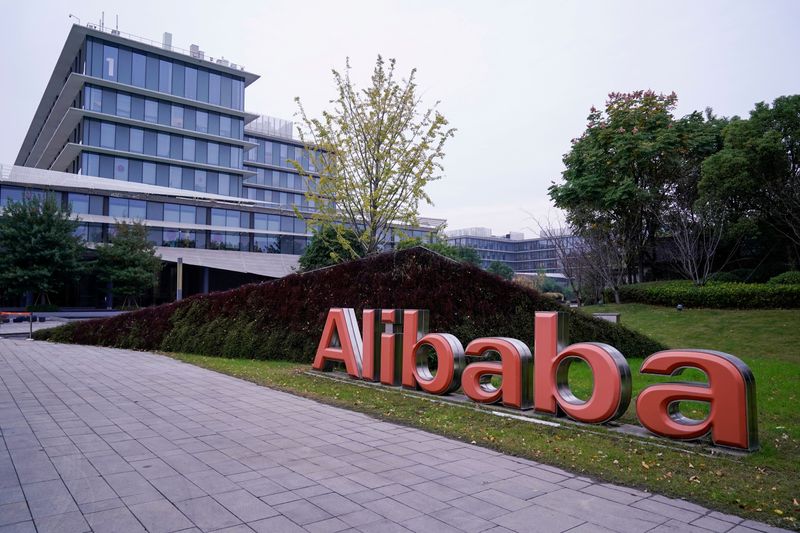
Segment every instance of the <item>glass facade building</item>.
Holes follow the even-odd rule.
[[[471,228],[467,230],[460,230],[448,231],[448,244],[455,246],[469,247],[475,249],[480,257],[484,268],[488,267],[491,262],[498,261],[504,263],[517,273],[539,273],[558,274],[563,273],[553,240],[549,238],[536,238],[526,239],[520,234],[508,234],[504,236],[492,236],[490,230],[483,228]],[[571,236],[565,236],[561,239],[575,239]]]
[[[89,244],[106,241],[116,221],[142,220],[148,227],[151,241],[160,248],[184,248],[210,252],[204,258],[196,254],[188,261],[204,268],[228,262],[219,268],[232,268],[230,259],[219,259],[218,251],[243,253],[241,261],[254,265],[258,257],[279,254],[282,271],[247,267],[251,271],[274,278],[289,273],[308,244],[310,229],[298,213],[311,213],[316,208],[306,197],[307,189],[315,187],[313,162],[302,143],[292,137],[292,124],[245,111],[246,88],[260,77],[224,60],[214,60],[195,49],[186,54],[168,44],[146,43],[107,28],[75,25],[71,30],[14,165],[72,175],[40,187],[35,177],[22,183],[0,180],[0,206],[28,192],[52,191],[81,218],[80,233]],[[312,177],[301,176],[293,165],[296,160]],[[409,231],[431,234],[435,226]],[[282,127],[266,129],[265,124],[278,124]]]

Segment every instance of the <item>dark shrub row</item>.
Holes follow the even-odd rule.
[[[696,286],[690,281],[681,280],[645,283],[623,286],[620,290],[620,295],[623,302],[628,303],[632,302],[670,306],[681,304],[689,307],[755,309],[778,308],[800,308],[800,285],[762,284],[753,284],[718,282],[709,282],[703,287]]]
[[[205,296],[194,296],[181,302],[145,309],[111,318],[70,324],[65,327],[38,332],[35,338],[63,342],[232,357],[288,360],[304,362],[312,361],[328,310],[332,307],[354,307],[359,315],[363,308],[417,308],[430,310],[431,331],[450,332],[464,343],[481,336],[503,336],[517,338],[532,346],[534,334],[534,315],[536,311],[563,310],[570,314],[571,341],[596,341],[611,344],[628,357],[642,357],[664,348],[661,344],[630,330],[563,307],[535,291],[504,280],[477,267],[448,259],[422,248],[413,248],[402,252],[380,254],[366,259]]]
[[[769,284],[786,285],[800,285],[800,271],[788,271],[771,278],[768,282]]]

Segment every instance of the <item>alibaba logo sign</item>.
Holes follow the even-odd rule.
[[[627,361],[618,350],[608,344],[587,342],[565,346],[566,318],[555,311],[535,313],[534,355],[523,342],[512,338],[492,337],[475,339],[464,348],[459,340],[449,333],[428,333],[428,310],[364,309],[360,331],[353,308],[334,308],[329,311],[313,365],[314,370],[327,371],[336,363],[343,363],[348,374],[354,378],[442,395],[461,389],[468,398],[479,403],[501,403],[506,407],[568,417],[582,423],[601,424],[615,420],[625,413],[631,401],[631,372]],[[674,377],[686,369],[698,369],[706,375],[707,383],[669,382],[649,385],[636,398],[636,413],[642,426],[654,433],[667,438],[685,440],[698,439],[710,434],[715,445],[750,451],[758,449],[755,384],[754,375],[743,361],[729,354],[699,349],[679,349],[659,352],[646,357],[639,373]],[[592,395],[586,400],[579,399],[571,391],[567,377],[570,363],[584,361],[592,371],[594,384]],[[710,403],[709,415],[703,420],[690,419],[681,414],[679,405],[687,400]],[[492,376],[502,377],[501,386],[492,385]],[[430,362],[436,358],[436,371],[432,371]]]

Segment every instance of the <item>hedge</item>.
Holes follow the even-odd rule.
[[[771,278],[768,282],[769,284],[776,285],[800,285],[800,271],[788,271]]]
[[[448,332],[457,336],[464,344],[477,337],[502,336],[517,338],[532,346],[534,334],[534,315],[535,311],[562,310],[570,314],[570,338],[573,342],[596,341],[611,344],[628,357],[642,357],[665,348],[662,344],[631,330],[564,307],[534,290],[506,281],[475,266],[449,259],[423,248],[381,254],[364,259],[263,283],[247,285],[225,292],[193,296],[182,301],[103,319],[71,323],[61,327],[35,333],[36,339],[73,343],[218,356],[265,359],[281,359],[308,363],[312,361],[328,311],[332,307],[354,307],[359,317],[363,308],[416,308],[429,310],[431,331]]]
[[[624,286],[620,289],[621,300],[626,303],[640,303],[671,306],[683,305],[687,307],[704,308],[766,309],[769,308],[800,308],[800,285],[754,284],[719,282],[709,282],[703,287],[696,286],[690,281],[681,280],[643,283]]]

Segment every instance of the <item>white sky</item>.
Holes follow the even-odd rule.
[[[608,92],[652,89],[661,92],[677,91],[679,98],[678,116],[710,105],[718,115],[746,115],[755,102],[800,92],[800,1],[527,1],[273,1],[195,0],[191,2],[139,0],[134,1],[8,2],[4,7],[3,52],[0,56],[1,94],[0,162],[13,162],[70,27],[69,12],[86,21],[98,21],[103,9],[107,26],[118,13],[120,30],[160,41],[163,31],[171,31],[174,45],[185,48],[195,42],[212,57],[222,55],[263,77],[246,90],[246,109],[291,120],[296,110],[293,98],[300,95],[308,111],[317,115],[334,95],[330,68],[342,69],[349,55],[357,81],[365,85],[377,54],[397,59],[400,73],[418,68],[418,84],[429,104],[441,100],[440,109],[458,131],[446,148],[445,177],[428,188],[435,205],[423,207],[422,215],[447,218],[450,229],[472,226],[492,227],[496,235],[515,230],[532,234],[529,215],[557,217],[547,195],[547,187],[560,177],[569,141],[582,133],[590,105],[602,106]]]

